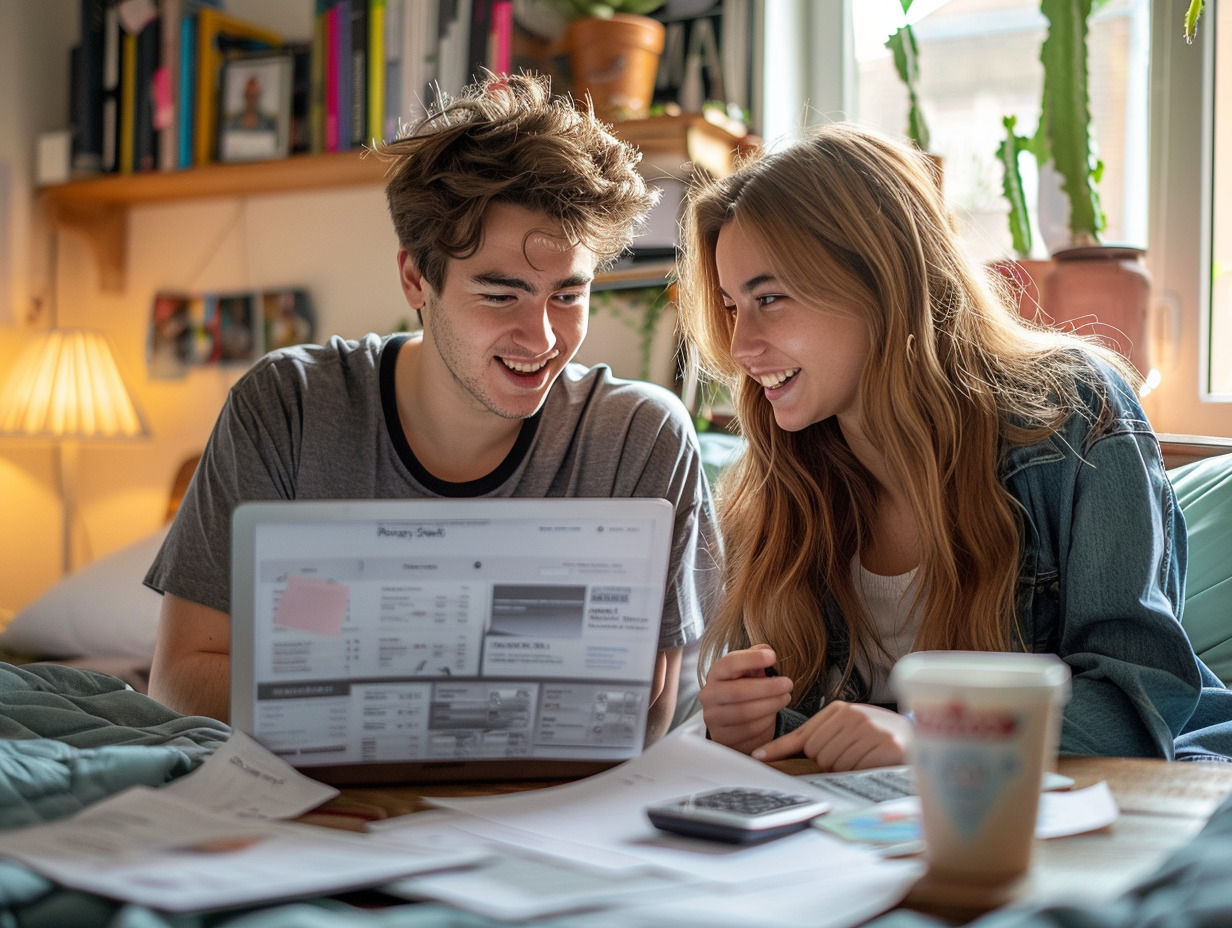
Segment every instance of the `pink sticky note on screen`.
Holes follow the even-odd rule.
[[[335,582],[297,575],[290,575],[274,616],[274,625],[302,630],[335,637],[339,635],[347,611],[349,596],[349,587]]]

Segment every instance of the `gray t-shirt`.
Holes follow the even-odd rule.
[[[700,636],[704,612],[719,584],[712,553],[718,550],[710,495],[693,426],[680,399],[660,386],[614,378],[606,366],[569,365],[554,384],[541,412],[526,420],[511,452],[493,473],[477,480],[456,484],[434,478],[416,459],[400,426],[393,389],[394,359],[407,336],[366,336],[357,342],[334,337],[324,346],[307,345],[276,351],[260,360],[231,390],[171,529],[144,581],[149,587],[229,613],[231,514],[240,501],[267,499],[367,499],[433,497],[646,497],[667,499],[674,507],[674,535],[660,636],[662,649],[690,643]]]

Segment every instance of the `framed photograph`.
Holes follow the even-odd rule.
[[[290,154],[293,69],[293,55],[286,52],[264,52],[257,54],[233,57],[224,62],[221,74],[219,133],[219,157],[222,162],[236,162],[284,158]]]
[[[265,350],[270,351],[312,341],[315,333],[315,321],[307,291],[298,289],[264,291],[261,295],[262,311],[264,323]]]

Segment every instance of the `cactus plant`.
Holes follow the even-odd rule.
[[[1097,188],[1104,166],[1096,156],[1090,132],[1087,55],[1088,24],[1094,0],[1041,0],[1041,9],[1049,23],[1047,38],[1041,47],[1044,81],[1040,123],[1033,137],[1018,136],[1014,116],[1003,120],[1008,133],[997,152],[1005,171],[1003,189],[1011,207],[1009,219],[1015,252],[1026,255],[1031,249],[1030,231],[1024,209],[1025,201],[1018,163],[1019,154],[1030,151],[1041,165],[1051,162],[1060,176],[1070,205],[1069,224],[1072,245],[1097,244],[1105,223]]]
[[[920,105],[916,87],[919,78],[918,57],[918,45],[910,23],[906,23],[891,34],[885,43],[885,47],[891,51],[897,73],[907,88],[909,105],[907,133],[921,151],[928,151],[930,146],[930,134]],[[900,0],[904,16],[909,10],[914,0]]]

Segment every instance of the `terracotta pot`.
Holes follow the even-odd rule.
[[[1150,278],[1143,259],[1146,252],[1140,248],[1117,245],[1098,245],[1063,249],[1053,254],[1053,269],[1044,279],[1041,291],[1043,309],[1056,325],[1098,336],[1128,358],[1145,377],[1151,369],[1149,326],[1150,304]]]
[[[606,121],[646,117],[653,95],[659,60],[665,42],[665,26],[651,17],[616,13],[610,19],[582,18],[568,23],[565,39],[572,75],[574,96],[580,101],[589,95],[597,115]]]

